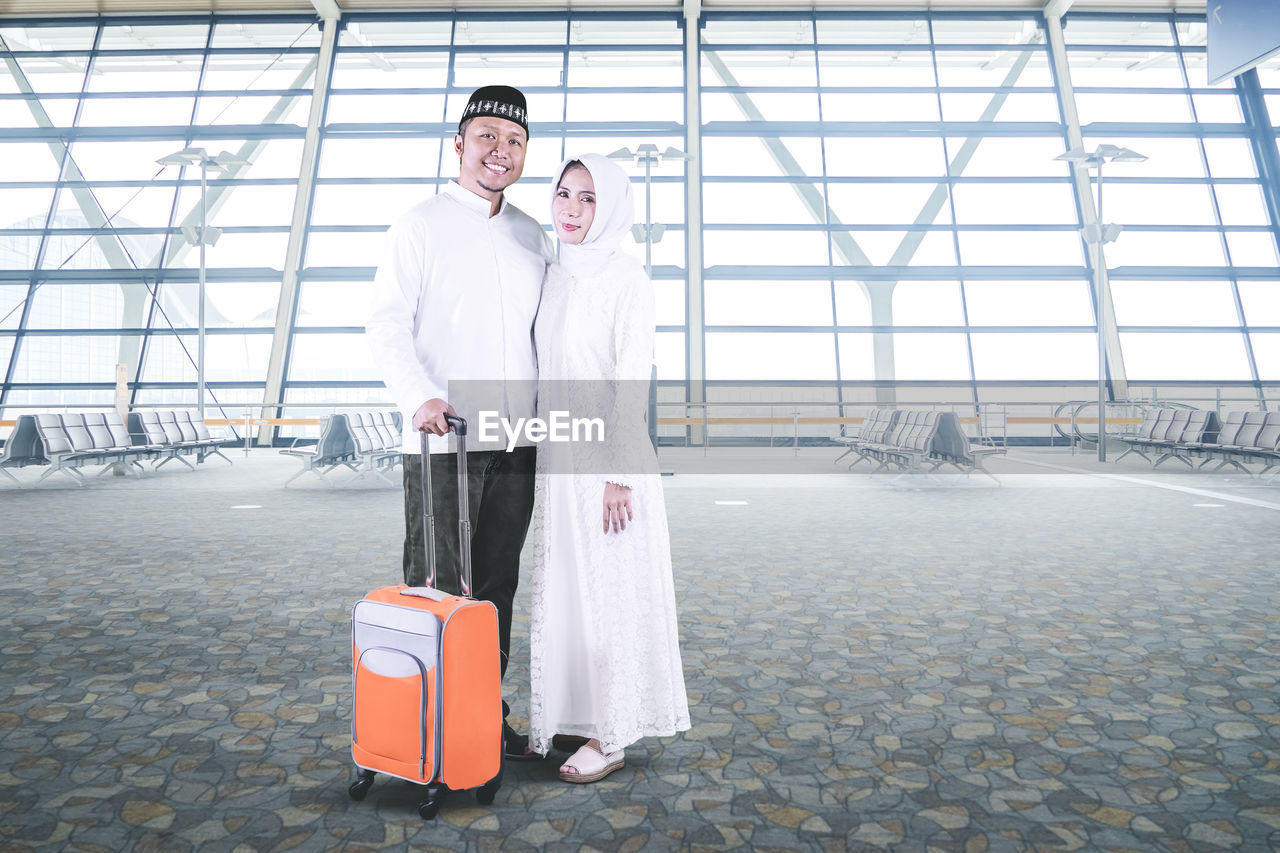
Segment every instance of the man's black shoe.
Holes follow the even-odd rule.
[[[530,750],[528,744],[528,736],[516,733],[504,719],[503,729],[504,735],[504,759],[515,761],[522,761],[537,760],[543,758],[539,754]]]

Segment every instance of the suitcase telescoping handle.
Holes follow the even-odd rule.
[[[471,548],[471,526],[468,509],[469,503],[466,452],[467,421],[456,415],[445,413],[444,418],[456,436],[458,459],[458,480],[460,552],[462,565],[461,594],[471,598],[472,591]],[[425,585],[434,588],[436,584],[436,551],[429,451],[427,433],[423,430],[420,434],[422,460],[420,482],[424,496],[424,542],[427,560],[427,574]]]

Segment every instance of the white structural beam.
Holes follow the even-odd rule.
[[[299,275],[308,217],[314,192],[320,143],[320,129],[323,121],[339,29],[338,6],[330,0],[315,0],[317,11],[324,4],[336,17],[325,17],[303,150],[278,303],[272,345],[266,378],[261,418],[269,418],[279,415],[274,407],[283,402],[283,384],[299,287]],[[273,428],[264,424],[259,431],[258,442],[268,442]]]
[[[7,0],[0,5],[5,15],[197,12],[309,12],[317,7],[313,0]],[[973,11],[1044,11],[1046,0],[707,0],[701,5],[708,10],[766,9],[770,10],[811,9],[890,11],[923,9]],[[598,10],[648,10],[681,8],[680,0],[518,0],[343,0],[344,11],[537,10],[554,11],[575,8]],[[1204,14],[1207,0],[1074,0],[1073,7],[1079,11],[1175,11]]]
[[[1043,9],[1043,13],[1046,18],[1060,19],[1070,8],[1073,4],[1074,0],[1048,0]]]
[[[1090,262],[1101,274],[1095,276],[1095,318],[1101,314],[1099,326],[1106,350],[1113,400],[1128,400],[1127,377],[1115,319],[1115,312],[1106,268],[1105,253],[1101,246],[1090,240],[1085,242]],[[1070,148],[1083,148],[1084,144],[1078,113],[1076,108],[1061,19],[1057,17],[1046,17],[1046,28],[1049,50],[1058,76],[1058,92]],[[1073,163],[1071,167],[1084,227],[1098,226],[1098,217],[1088,165]]]
[[[705,335],[702,227],[702,193],[700,47],[700,32],[701,0],[684,0],[683,12],[685,27],[686,150],[689,155],[686,165],[686,231],[687,277],[686,315],[687,399],[689,403],[705,403]],[[698,445],[707,439],[699,427],[691,430],[690,441]]]

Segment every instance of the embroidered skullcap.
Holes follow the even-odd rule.
[[[490,116],[513,121],[522,127],[527,135],[529,131],[527,116],[527,105],[525,95],[513,87],[501,85],[482,86],[472,93],[460,119],[459,126],[469,119],[482,116]]]

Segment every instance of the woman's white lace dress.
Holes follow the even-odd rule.
[[[668,529],[660,474],[644,422],[654,340],[653,287],[634,258],[619,254],[582,281],[557,265],[548,272],[535,329],[540,374],[539,411],[544,420],[552,410],[605,414],[605,441],[539,445],[532,538],[531,691],[531,747],[545,754],[555,733],[599,738],[605,751],[614,751],[647,736],[669,736],[690,726],[679,648]],[[607,481],[630,486],[634,518],[623,532],[603,533],[603,495]]]

